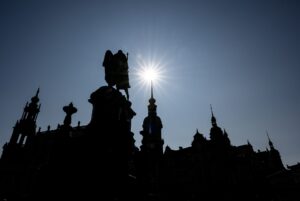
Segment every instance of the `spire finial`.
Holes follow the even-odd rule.
[[[214,116],[212,106],[210,103],[211,115],[213,116],[211,118],[211,122],[213,126],[217,126],[216,119]]]
[[[38,87],[37,91],[35,96],[38,97],[40,89],[40,87]]]
[[[268,130],[266,130],[266,134],[269,141],[271,141],[269,135]]]
[[[273,143],[270,138],[269,135],[268,131],[266,129],[266,134],[269,142],[268,142],[271,150],[275,148],[274,147]]]
[[[210,104],[211,113],[212,117],[214,116],[212,106],[212,104]]]
[[[150,84],[151,84],[150,88],[151,86],[151,96],[149,100],[148,110],[148,114],[156,114],[156,107],[157,107],[155,103],[156,101],[153,96],[153,86],[152,79]]]
[[[151,99],[153,99],[153,83],[152,79],[150,84],[151,88]]]
[[[39,87],[36,92],[35,97],[34,95],[31,99],[33,103],[34,102],[36,105],[39,101],[39,97],[38,97],[40,89]]]

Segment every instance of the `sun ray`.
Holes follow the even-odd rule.
[[[136,65],[133,69],[132,74],[132,79],[135,83],[135,87],[137,88],[137,91],[144,91],[146,97],[149,97],[150,93],[150,86],[152,82],[154,90],[155,91],[159,91],[164,87],[162,87],[167,81],[166,64],[165,64],[160,60],[156,58],[155,59],[152,57],[148,59],[143,58],[139,53],[136,58]]]

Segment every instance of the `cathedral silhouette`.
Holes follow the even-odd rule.
[[[238,146],[232,145],[227,133],[218,126],[216,118],[211,108],[211,122],[210,139],[206,139],[197,129],[190,147],[173,150],[167,146],[163,149],[164,142],[162,130],[163,124],[156,111],[157,105],[152,92],[149,100],[148,115],[144,120],[141,133],[142,141],[140,148],[135,147],[134,135],[131,131],[131,121],[136,114],[132,108],[128,92],[129,84],[128,76],[124,75],[120,78],[115,72],[128,72],[127,58],[122,55],[122,60],[114,59],[111,53],[105,65],[107,86],[102,86],[91,94],[89,100],[93,107],[90,123],[86,125],[71,126],[72,116],[77,110],[72,103],[62,108],[66,114],[63,124],[58,125],[56,129],[48,129],[44,131],[37,129],[36,121],[40,111],[39,96],[39,90],[25,106],[22,116],[15,124],[10,140],[4,145],[0,165],[0,200],[77,200],[104,200],[161,201],[172,200],[176,201],[213,200],[238,201],[243,200],[250,201],[300,201],[300,164],[284,167],[279,153],[268,135],[269,148],[264,151],[255,151],[250,143]],[[127,90],[125,97],[119,90]],[[123,71],[118,70],[119,66]],[[116,69],[110,72],[111,68]]]

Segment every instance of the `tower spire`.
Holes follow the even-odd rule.
[[[151,79],[151,84],[150,82],[151,88],[151,99],[153,99],[153,81]]]
[[[14,128],[10,141],[11,144],[20,144],[22,145],[27,143],[31,141],[32,137],[36,134],[36,121],[38,114],[40,110],[39,98],[38,96],[39,94],[39,87],[35,95],[31,98],[31,102],[29,103],[27,102],[20,120],[18,121],[17,122]]]
[[[41,107],[40,103],[38,106],[39,99],[38,94],[39,96],[39,89],[38,87],[36,94],[31,98],[31,102],[29,104],[27,103],[24,109],[23,116],[22,114],[22,119],[31,119],[35,121],[36,121],[37,116],[40,110],[40,105]]]
[[[274,147],[273,143],[270,138],[267,130],[266,129],[266,133],[268,140],[269,145],[271,150],[275,148]]]
[[[140,132],[143,136],[142,145],[143,149],[149,145],[150,147],[149,143],[156,146],[160,153],[162,153],[162,150],[163,140],[161,139],[161,135],[162,123],[160,118],[157,114],[157,108],[156,101],[153,94],[153,83],[151,79],[150,86],[151,92],[148,107],[148,116],[144,119],[143,126],[143,131]]]
[[[36,95],[34,96],[38,97],[40,89],[39,86],[36,92]]]
[[[159,183],[160,175],[160,170],[163,154],[163,148],[164,140],[162,139],[161,132],[163,126],[160,118],[157,114],[156,110],[157,106],[155,103],[156,101],[153,94],[153,82],[152,79],[150,83],[150,87],[151,92],[148,106],[148,116],[144,118],[143,125],[142,124],[143,130],[139,132],[143,136],[141,143],[141,149],[140,153],[142,157],[140,159],[141,168],[140,170],[143,175],[147,175],[146,177],[142,177],[141,183],[147,188],[148,193],[154,195],[158,192],[157,185],[155,185]]]
[[[156,115],[156,107],[157,107],[155,103],[157,101],[154,99],[153,92],[153,83],[151,79],[151,87],[150,85],[151,89],[151,96],[149,100],[148,111],[148,115]]]
[[[217,126],[216,118],[215,117],[213,111],[212,106],[210,103],[211,115],[212,115],[211,120],[212,126]]]

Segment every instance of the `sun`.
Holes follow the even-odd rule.
[[[154,82],[158,80],[159,78],[159,74],[160,74],[157,69],[156,69],[152,67],[148,67],[141,69],[141,71],[139,73],[139,77],[140,75],[141,79],[148,83]]]
[[[145,97],[146,96],[153,95],[153,90],[159,93],[163,93],[161,92],[166,89],[165,88],[164,86],[168,79],[167,74],[168,76],[167,70],[166,72],[167,67],[165,61],[164,63],[162,59],[144,57],[140,55],[139,55],[135,57],[135,62],[136,64],[132,72],[132,77],[134,84],[135,82],[134,87],[136,87],[135,92],[134,96],[140,92],[144,92]]]
[[[156,87],[154,88],[160,87],[161,84],[164,79],[164,75],[161,66],[160,67],[159,63],[149,62],[147,63],[143,63],[143,65],[139,66],[139,68],[137,71],[137,75],[140,85],[148,87]]]
[[[165,66],[159,60],[151,59],[144,59],[140,56],[139,58],[138,56],[137,67],[135,73],[138,80],[140,86],[141,85],[146,86],[155,85],[156,89],[158,87],[164,79],[164,73],[163,69],[165,69]]]

